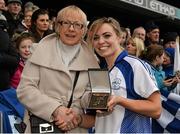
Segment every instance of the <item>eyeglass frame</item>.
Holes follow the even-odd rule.
[[[85,25],[78,22],[62,21],[58,21],[58,22],[62,27],[67,28],[71,28],[69,27],[73,26],[73,28],[77,30],[81,30],[84,26]],[[77,24],[78,24],[78,25],[77,26]]]

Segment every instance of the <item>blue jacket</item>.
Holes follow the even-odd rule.
[[[16,91],[15,89],[11,88],[7,90],[5,90],[0,92],[0,111],[2,111],[3,115],[3,133],[12,133],[12,132],[9,120],[8,115],[14,115],[20,117],[23,121],[24,114],[24,110],[25,110],[23,105],[21,104],[17,98]]]

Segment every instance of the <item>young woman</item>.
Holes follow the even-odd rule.
[[[160,118],[161,109],[160,94],[158,89],[150,77],[150,76],[144,66],[139,60],[132,57],[127,55],[129,54],[119,45],[121,41],[121,29],[119,23],[115,19],[111,18],[100,18],[92,23],[89,30],[91,34],[88,35],[88,39],[95,49],[100,56],[104,57],[108,65],[109,72],[112,88],[112,95],[108,103],[108,108],[109,112],[102,113],[98,113],[96,117],[95,128],[96,133],[147,133],[151,132],[151,126],[150,117],[155,118]]]
[[[35,39],[36,42],[38,42],[44,37],[52,33],[53,31],[49,29],[49,14],[47,10],[43,9],[39,9],[35,11],[34,11],[31,18],[31,26],[29,30],[31,34],[32,34]]]
[[[127,42],[126,46],[126,50],[127,50],[129,55],[132,55],[138,57],[140,56],[145,47],[144,48],[144,43],[140,38],[134,37],[132,38],[130,38]]]

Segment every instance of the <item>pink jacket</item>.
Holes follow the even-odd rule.
[[[21,75],[22,72],[25,64],[23,60],[21,59],[17,68],[14,74],[11,78],[11,82],[10,83],[11,87],[15,88],[16,89],[20,81]]]

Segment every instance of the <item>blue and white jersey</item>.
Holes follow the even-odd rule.
[[[146,69],[145,64],[142,63],[142,61],[134,57],[128,55],[126,51],[123,51],[118,57],[116,60],[114,67],[110,71],[110,77],[112,89],[112,94],[116,95],[117,96],[122,96],[122,97],[136,100],[137,99],[145,99],[149,97],[152,93],[158,90],[157,86],[155,84],[151,78],[148,71]],[[150,133],[151,131],[151,125],[150,118],[136,113],[129,110],[119,105],[116,105],[113,112],[111,113],[98,114],[96,117],[95,130],[96,133]]]

